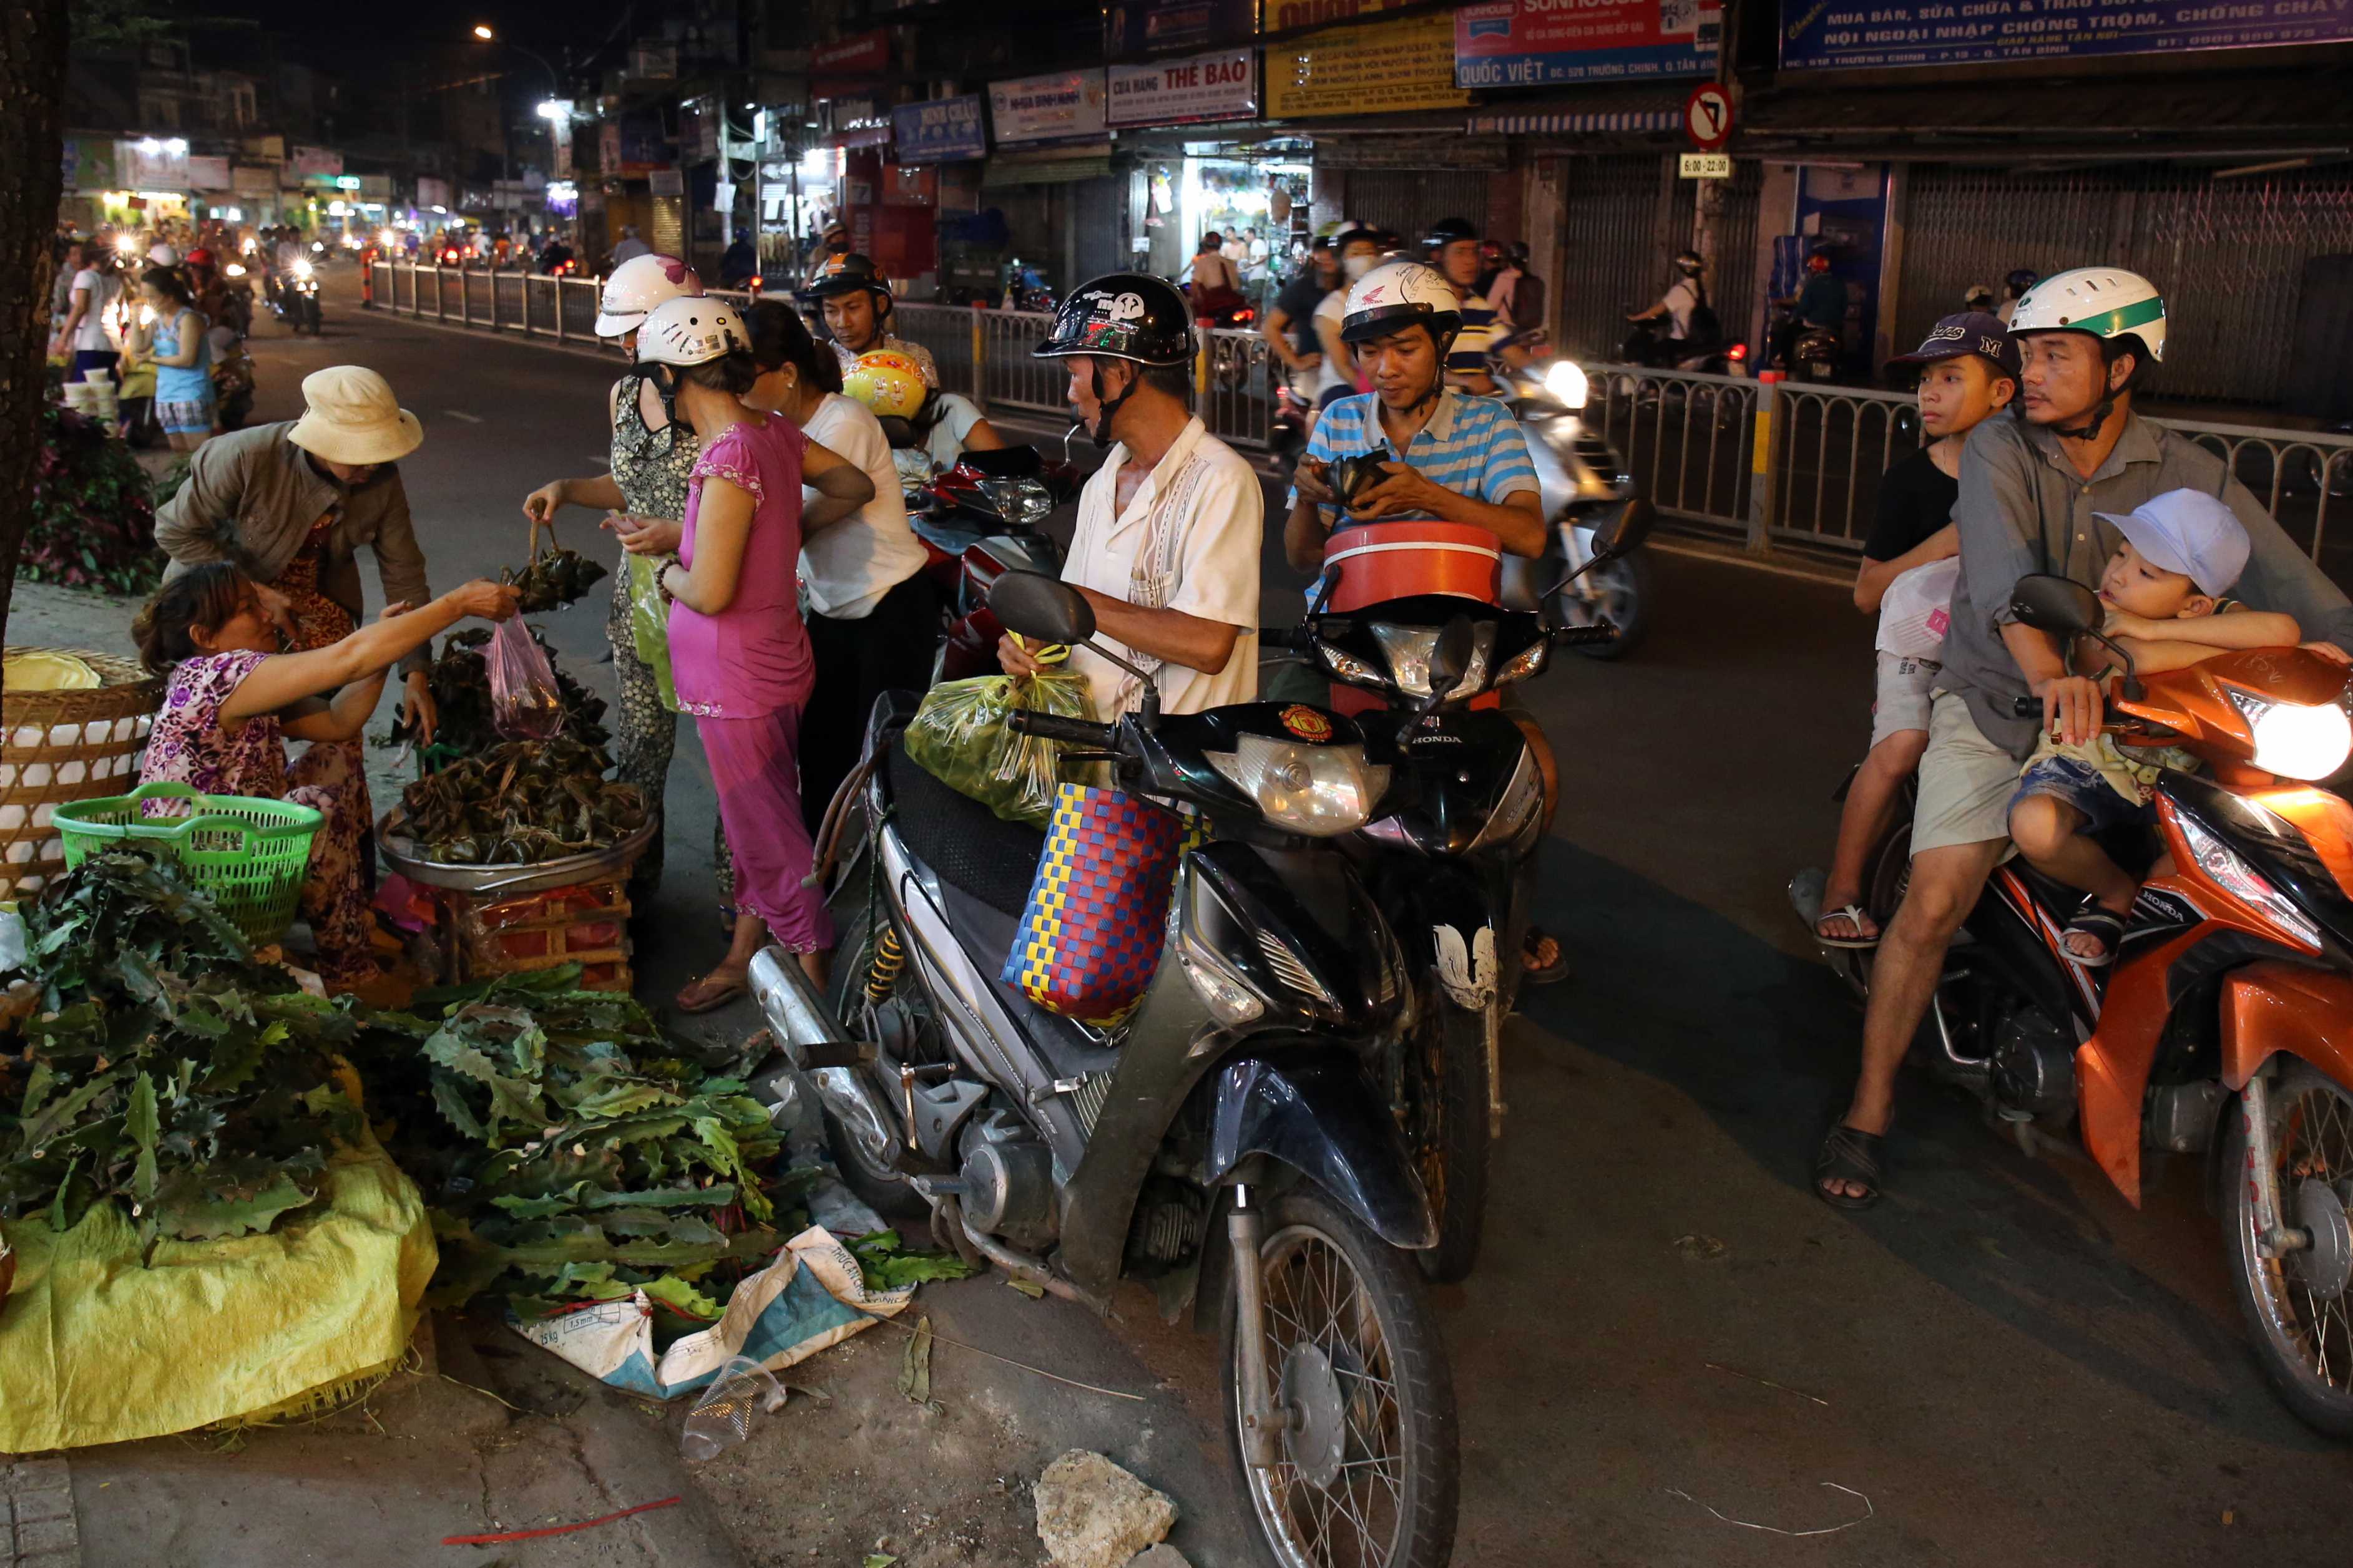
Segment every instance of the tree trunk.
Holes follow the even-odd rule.
[[[5,643],[7,612],[22,542],[30,521],[30,497],[38,453],[39,414],[46,393],[47,301],[55,268],[51,249],[60,199],[62,91],[67,70],[69,0],[0,0],[0,643]]]

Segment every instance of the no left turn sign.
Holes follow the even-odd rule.
[[[1683,112],[1684,128],[1694,146],[1704,151],[1714,152],[1725,145],[1732,128],[1733,110],[1727,89],[1721,84],[1708,81],[1694,89],[1687,99]]]

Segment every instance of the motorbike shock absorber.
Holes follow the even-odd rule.
[[[885,926],[878,941],[864,985],[864,995],[870,1004],[878,1005],[888,999],[905,963],[905,955],[894,928]]]

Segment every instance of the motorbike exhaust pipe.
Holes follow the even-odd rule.
[[[847,1127],[870,1156],[884,1168],[895,1167],[902,1149],[887,1110],[857,1068],[835,1064],[855,1055],[856,1047],[818,994],[795,956],[774,945],[762,949],[750,963],[749,978],[754,996],[776,1042],[786,1055],[787,1064],[756,1078],[752,1089],[763,1100],[780,1110],[789,1107],[791,1096],[777,1080],[791,1081],[794,1075],[803,1075],[814,1085],[820,1101]],[[814,1065],[822,1058],[828,1065]]]

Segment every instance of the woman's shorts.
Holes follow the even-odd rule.
[[[1871,744],[1874,748],[1892,734],[1905,731],[1928,731],[1932,693],[1942,666],[1937,661],[1883,651],[1877,651],[1877,677]]]
[[[209,399],[193,402],[157,402],[154,405],[157,420],[164,431],[169,434],[208,434],[214,424],[214,404]]]

